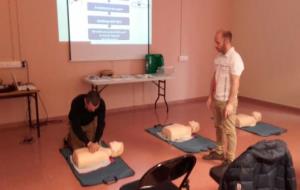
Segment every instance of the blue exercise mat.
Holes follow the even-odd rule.
[[[71,149],[67,148],[62,148],[61,147],[60,152],[66,160],[72,171],[82,186],[90,186],[103,183],[108,184],[113,183],[120,179],[128,177],[134,175],[134,171],[123,161],[121,157],[114,158],[113,162],[109,165],[107,166],[91,172],[82,174],[78,173],[71,162],[70,157],[72,153]]]
[[[161,137],[158,133],[162,131],[163,125],[157,125],[154,127],[146,129],[146,131],[158,138],[164,141],[181,150],[187,153],[196,153],[204,151],[207,151],[216,147],[216,146],[215,142],[207,138],[203,137],[199,135],[194,135],[192,139],[182,142],[175,142],[169,141]]]
[[[287,129],[282,128],[275,126],[271,124],[260,122],[255,125],[257,126],[251,127],[243,127],[238,129],[240,129],[257,135],[265,137],[273,135],[279,135],[287,131]]]

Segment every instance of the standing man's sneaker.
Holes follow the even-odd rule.
[[[215,151],[211,151],[208,155],[204,155],[203,158],[205,160],[224,160],[224,154],[219,154]]]

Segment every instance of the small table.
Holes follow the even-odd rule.
[[[25,90],[19,91],[21,90],[14,90],[16,91],[6,92],[0,93],[0,99],[6,99],[23,97],[27,97],[27,102],[29,117],[28,121],[30,127],[33,127],[32,119],[31,114],[31,99],[29,98],[34,98],[35,103],[36,117],[36,121],[37,133],[38,139],[40,136],[40,124],[39,119],[38,102],[38,94],[39,90]]]
[[[157,106],[157,103],[160,97],[163,97],[165,104],[167,108],[167,113],[168,111],[168,105],[166,99],[166,80],[170,79],[173,77],[171,75],[167,74],[137,74],[135,75],[122,75],[111,77],[101,77],[94,75],[90,75],[84,78],[84,80],[88,83],[92,85],[92,89],[100,92],[109,85],[118,84],[132,83],[145,82],[151,82],[157,86],[158,90],[158,94],[155,103],[155,110]],[[98,86],[104,86],[99,90],[98,91]]]

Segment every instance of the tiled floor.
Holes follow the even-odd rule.
[[[20,144],[20,142],[28,132],[28,128],[24,127],[0,130],[0,137],[1,141],[0,146],[0,190],[37,190],[41,189],[45,190],[52,189],[66,190],[89,189],[116,190],[124,184],[140,178],[145,171],[158,162],[172,158],[183,154],[184,153],[157,139],[145,132],[145,129],[159,123],[165,123],[178,122],[186,125],[189,120],[195,120],[200,122],[201,128],[199,134],[209,138],[214,139],[214,129],[210,112],[207,110],[204,102],[196,102],[170,106],[170,113],[167,115],[164,108],[159,108],[156,114],[153,109],[147,109],[108,114],[106,122],[107,124],[103,137],[106,141],[110,141],[114,140],[123,141],[125,145],[125,151],[122,157],[135,171],[135,176],[120,180],[116,183],[111,185],[98,185],[90,187],[81,187],[58,150],[62,145],[62,140],[67,131],[67,122],[46,125],[41,128],[41,139],[36,139],[36,131],[30,131],[35,138],[35,142],[31,144]],[[265,107],[245,102],[241,102],[239,108],[239,112],[250,113],[254,110],[262,111],[263,116],[263,120],[288,129],[288,132],[282,135],[269,137],[265,139],[274,139],[278,138],[286,141],[292,154],[298,182],[298,188],[300,188],[300,126],[300,115],[284,112],[278,109]],[[191,190],[216,190],[218,186],[209,176],[209,168],[220,163],[217,161],[206,161],[202,160],[202,156],[207,153],[196,154],[197,159],[197,163],[190,177]],[[264,138],[257,136],[238,130],[238,155],[244,151],[247,147]]]

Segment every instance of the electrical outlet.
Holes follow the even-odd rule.
[[[182,62],[187,62],[189,59],[190,58],[186,55],[180,55],[179,57],[179,61]]]
[[[0,64],[0,68],[20,68],[25,66],[23,61],[1,61]]]

